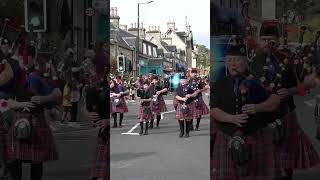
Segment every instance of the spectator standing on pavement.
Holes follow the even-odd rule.
[[[71,124],[69,125],[74,126],[76,125],[76,122],[78,118],[78,106],[80,99],[80,94],[81,84],[79,84],[77,80],[74,78],[72,82],[72,85],[71,90],[72,88],[71,95],[71,102],[72,106],[71,111]]]
[[[67,81],[64,87],[63,92],[63,107],[64,111],[62,116],[62,120],[61,123],[64,124],[65,124],[70,121],[71,117],[71,110],[72,106],[71,99],[71,84],[70,80],[67,80]]]

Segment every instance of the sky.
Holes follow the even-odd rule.
[[[176,28],[180,31],[185,31],[186,18],[187,16],[187,22],[191,25],[191,29],[193,32],[194,40],[195,38],[197,44],[202,44],[209,48],[210,46],[210,0],[154,0],[154,2],[147,4],[140,5],[140,23],[144,22],[144,28],[148,29],[149,26],[160,26],[161,32],[167,30],[167,22],[174,20],[176,24]],[[118,7],[118,14],[120,17],[120,24],[127,24],[129,29],[132,23],[137,23],[137,4],[147,2],[150,0],[111,0],[110,3],[111,7]]]

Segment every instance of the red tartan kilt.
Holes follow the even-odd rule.
[[[154,105],[153,101],[152,103],[152,107],[151,105],[152,112],[157,113],[166,112],[167,110],[167,109],[164,98],[162,97],[164,96],[159,96],[158,99],[159,103],[158,105]]]
[[[267,127],[268,128],[261,129],[254,133],[245,137],[246,143],[251,147],[252,157],[248,164],[249,171],[249,175],[241,180],[273,180],[276,176],[274,149],[274,146],[272,140],[272,134],[271,129]],[[211,174],[211,179],[226,180],[237,180],[234,164],[231,158],[228,148],[231,137],[219,130],[217,130],[216,137],[214,145],[212,161],[211,162],[212,167]]]
[[[301,127],[297,119],[296,113],[295,111],[288,113],[285,117],[286,133],[288,134],[288,138],[279,146],[277,146],[276,153],[281,155],[280,156],[276,164],[281,168],[294,169],[300,169],[311,168],[320,164],[320,159],[319,155],[311,143]]]
[[[0,157],[2,157],[5,159],[8,159],[5,157],[6,151],[7,139],[7,135],[8,131],[5,127],[3,123],[3,121],[0,115],[0,154],[1,152]],[[2,159],[0,158],[0,159],[1,161]]]
[[[196,117],[199,117],[204,115],[208,115],[210,111],[209,110],[209,109],[205,103],[202,96],[198,98],[198,101],[199,107],[195,107],[196,109]]]
[[[121,113],[123,113],[128,112],[128,108],[125,101],[124,97],[121,97],[120,100],[120,104],[117,108],[117,105],[116,107],[113,101],[111,101],[111,110],[114,114],[114,112]]]
[[[145,114],[144,111],[144,106],[140,105],[139,112],[139,119],[143,118],[141,119],[146,120],[152,120],[154,118],[153,114],[149,115],[150,114]],[[151,104],[149,107],[151,108]]]
[[[176,119],[183,119],[190,120],[194,119],[196,114],[195,111],[195,107],[194,103],[187,104],[187,106],[189,109],[188,113],[184,114],[183,113],[181,110],[182,104],[178,103],[177,105],[176,114]]]
[[[96,147],[95,156],[91,171],[91,178],[103,178],[103,180],[107,180],[108,176],[109,178],[110,170],[108,165],[109,159],[109,151],[107,143],[102,139],[99,137],[97,137],[97,142]]]
[[[46,121],[43,113],[38,114],[32,114],[32,120],[30,120],[32,127],[32,133],[30,139],[26,141],[20,141],[15,137],[15,133],[14,122],[8,133],[8,136],[6,156],[10,159],[27,160],[38,162],[54,161],[58,159],[58,154],[52,133]],[[16,112],[16,119],[24,117],[30,117],[30,113]]]

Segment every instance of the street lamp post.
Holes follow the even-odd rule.
[[[140,4],[149,4],[155,1],[147,1],[149,2],[142,3],[138,3],[138,18],[137,22],[138,20],[137,33],[137,45],[136,49],[137,49],[136,57],[136,61],[134,65],[135,65],[135,70],[134,75],[135,79],[138,74],[139,76],[139,71],[138,73],[137,69],[138,71],[137,66],[139,63],[139,58],[140,42],[139,44],[140,38],[139,36],[140,32],[140,11],[139,13],[140,9]]]

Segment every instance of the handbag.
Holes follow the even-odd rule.
[[[182,103],[181,110],[183,114],[188,114],[189,110],[188,106],[184,103],[183,105]]]
[[[251,153],[249,148],[245,141],[242,137],[238,136],[233,136],[229,142],[229,153],[231,154],[232,160],[235,165],[237,176],[243,177],[248,175],[249,173],[249,171],[247,165],[248,162],[251,158]]]
[[[15,134],[17,139],[22,140],[26,140],[30,138],[31,134],[31,129],[32,131],[31,124],[28,119],[22,118],[16,121],[14,125],[15,129]]]
[[[280,145],[285,139],[286,135],[286,131],[285,127],[283,123],[280,119],[276,119],[276,121],[272,123],[269,124],[269,126],[273,131],[273,143],[277,145]]]
[[[99,131],[98,136],[102,139],[107,143],[109,139],[109,130],[108,132],[107,128],[100,128]]]
[[[151,115],[152,113],[151,108],[147,106],[145,106],[143,110],[144,114]]]
[[[121,103],[120,98],[117,98],[117,97],[113,99],[113,101],[116,107],[119,107]]]

